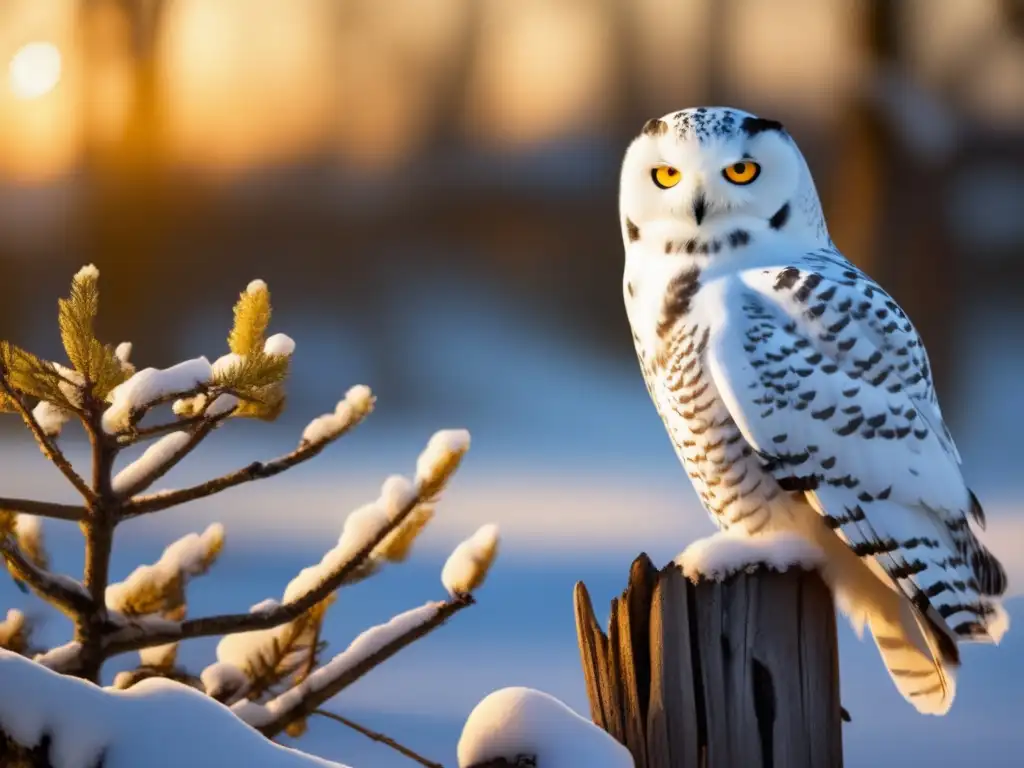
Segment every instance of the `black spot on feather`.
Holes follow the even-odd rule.
[[[668,285],[663,309],[662,318],[657,327],[657,334],[662,338],[670,332],[679,318],[685,316],[690,310],[692,300],[700,288],[700,270],[694,267],[681,272],[672,279]]]
[[[637,225],[632,222],[629,218],[626,218],[625,225],[629,242],[635,242],[640,239],[640,231]]]
[[[782,132],[785,130],[783,124],[774,120],[757,117],[748,117],[743,120],[740,127],[746,133],[748,137],[753,137],[765,131],[773,131]]]
[[[769,220],[769,225],[772,229],[779,230],[784,226],[788,220],[790,212],[790,206],[787,201]]]

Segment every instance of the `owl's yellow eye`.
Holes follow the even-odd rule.
[[[744,160],[725,167],[722,172],[724,177],[733,184],[742,185],[750,184],[759,176],[761,168],[759,164],[749,160]]]
[[[654,182],[660,189],[668,189],[678,184],[682,176],[680,171],[673,167],[666,165],[659,165],[652,169],[651,174]]]

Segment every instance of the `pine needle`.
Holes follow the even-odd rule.
[[[64,379],[54,365],[4,340],[0,345],[0,376],[5,374],[8,384],[18,393],[49,402],[62,407],[75,408],[60,387]],[[0,406],[4,410],[17,411],[13,401],[5,395],[0,395]]]
[[[264,388],[283,383],[289,371],[289,357],[281,355],[268,355],[260,348],[244,357],[240,360],[215,376],[214,384],[224,389],[240,393],[247,398]]]
[[[234,324],[227,340],[232,353],[249,357],[258,351],[262,353],[271,316],[270,294],[265,284],[257,280],[241,295],[234,308]]]
[[[114,347],[102,344],[95,336],[94,323],[99,307],[98,272],[87,267],[79,271],[73,278],[69,298],[58,300],[58,318],[61,337],[68,358],[72,365],[92,387],[96,397],[102,399],[116,386],[124,381],[129,375],[115,353]]]

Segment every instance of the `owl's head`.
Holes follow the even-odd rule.
[[[759,232],[772,232],[812,247],[830,242],[813,180],[799,148],[780,123],[731,108],[700,107],[679,111],[648,121],[626,151],[620,180],[620,214],[623,237],[628,251],[631,244],[649,237],[661,245],[669,243],[726,243],[733,232],[744,233],[737,237],[757,237]]]

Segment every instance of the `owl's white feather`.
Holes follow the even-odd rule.
[[[982,509],[961,475],[959,456],[936,399],[926,350],[908,317],[881,287],[842,256],[829,238],[810,171],[794,141],[780,124],[733,109],[699,108],[649,121],[627,151],[622,170],[620,208],[626,256],[623,287],[627,312],[650,395],[703,504],[719,527],[752,535],[782,531],[799,533],[825,552],[824,574],[856,627],[869,626],[898,690],[922,712],[945,714],[954,699],[958,641],[998,641],[1008,624],[998,599],[1007,585],[1002,567],[975,537],[968,519],[984,524]]]

